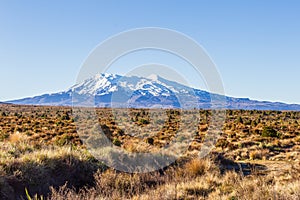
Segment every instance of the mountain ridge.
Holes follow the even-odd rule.
[[[93,76],[80,83],[74,85],[67,90],[61,92],[36,96],[4,102],[8,103],[26,105],[72,106],[118,107],[151,108],[161,107],[159,108],[192,108],[209,109],[213,107],[214,100],[219,99],[223,100],[221,108],[232,109],[257,110],[291,110],[300,111],[300,105],[296,104],[289,104],[278,102],[252,100],[248,98],[240,98],[225,96],[208,92],[204,90],[194,88],[169,80],[163,78],[157,75],[152,75],[148,77],[129,76],[124,76],[113,74],[104,73]]]

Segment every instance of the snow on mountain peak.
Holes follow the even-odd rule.
[[[146,78],[143,77],[131,76],[130,77],[117,75],[115,74],[104,73],[102,74],[98,74],[86,80],[81,83],[77,84],[70,89],[81,95],[103,95],[118,91],[119,88],[123,88],[127,91],[129,90],[133,92],[138,90],[144,94],[148,93],[154,96],[158,96],[160,95],[165,96],[169,96],[171,92],[176,92],[173,87],[169,87],[165,84],[159,81],[159,76],[153,74]]]
[[[81,83],[74,85],[71,89],[77,93],[81,95],[85,95],[87,94],[92,95],[96,95],[100,91],[107,90],[105,91],[114,92],[116,89],[116,87],[114,87],[113,80],[117,78],[117,75],[105,73],[106,74],[97,74],[94,76],[86,80]]]

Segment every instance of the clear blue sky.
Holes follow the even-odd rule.
[[[0,6],[0,101],[19,98],[64,90],[74,84],[81,65],[92,49],[105,39],[110,36],[129,29],[143,27],[162,27],[176,30],[191,37],[204,47],[216,64],[222,77],[226,94],[237,97],[249,97],[253,99],[279,101],[290,103],[300,103],[300,94],[299,90],[300,82],[300,1],[292,0],[283,1],[268,0],[234,1],[226,0],[186,1],[162,0],[141,1],[123,0],[91,1],[6,1],[2,0]]]

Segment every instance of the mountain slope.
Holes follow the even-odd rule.
[[[7,103],[37,105],[84,106],[111,107],[138,107],[151,108],[155,107],[174,108],[202,108],[204,109],[211,108],[212,99],[222,99],[226,100],[226,104],[221,106],[232,109],[246,109],[269,110],[300,110],[300,105],[292,104],[287,104],[276,102],[272,102],[251,100],[247,98],[237,98],[221,96],[222,95],[210,94],[209,92],[193,88],[171,81],[155,75],[146,78],[134,76],[129,77],[105,73],[107,74],[98,74],[82,82],[71,87],[69,90],[52,94],[46,94],[39,96],[10,101]]]
[[[0,104],[5,105],[10,103],[3,102],[0,102]]]

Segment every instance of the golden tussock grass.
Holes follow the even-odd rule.
[[[193,140],[186,154],[170,166],[155,172],[140,174],[131,174],[117,171],[106,166],[89,154],[79,138],[74,121],[71,114],[71,108],[63,107],[45,107],[4,105],[0,107],[0,172],[0,199],[17,199],[21,197],[26,198],[25,187],[30,195],[52,200],[62,199],[180,199],[300,199],[300,156],[299,152],[300,138],[300,112],[254,111],[247,111],[229,110],[217,146],[208,157],[199,160],[196,156],[207,133],[211,116],[211,111],[203,110],[190,118],[200,118],[200,122],[193,134]],[[178,131],[180,116],[177,110],[166,110],[168,118],[163,121],[158,113],[155,119],[151,119],[148,110],[136,109],[130,110],[129,118],[121,109],[115,110],[122,127],[116,123],[110,109],[96,109],[99,119],[99,124],[102,128],[107,138],[120,147],[130,152],[159,152],[160,148],[170,143]],[[138,135],[130,135],[126,131],[132,121],[136,126],[131,129],[133,134],[138,129],[148,128],[154,131],[143,132],[142,138]],[[87,120],[80,128],[86,137],[90,134],[84,131],[94,126],[93,120]],[[215,158],[214,154],[222,155],[223,159]],[[153,126],[152,121],[156,121],[160,127]],[[185,137],[178,137],[178,142],[184,141]],[[186,132],[192,131],[193,127],[187,127]]]

